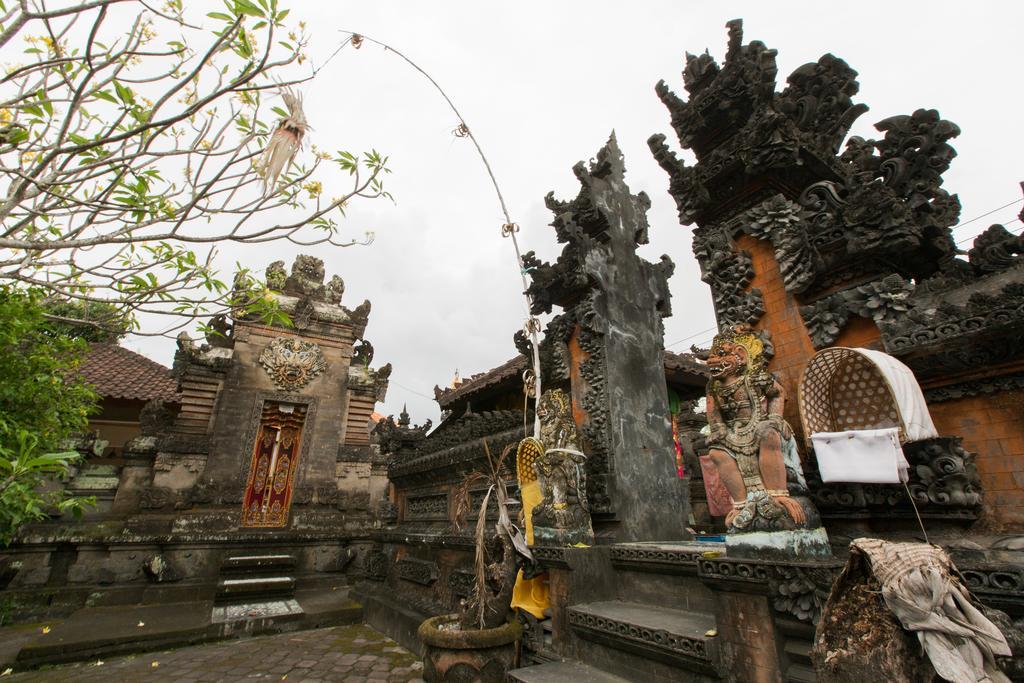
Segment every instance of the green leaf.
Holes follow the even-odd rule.
[[[123,85],[114,80],[113,84],[118,97],[123,104],[130,105],[135,103],[135,97],[133,91],[128,87]]]
[[[218,12],[209,12],[206,16],[210,18],[221,20],[229,22],[233,22],[235,18],[230,15]]]
[[[261,18],[265,17],[265,12],[248,0],[235,0],[235,10],[236,14],[241,14]]]

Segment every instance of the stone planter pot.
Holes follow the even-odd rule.
[[[513,666],[515,654],[515,641],[521,639],[522,629],[520,624],[511,622],[495,629],[465,630],[440,630],[443,624],[457,623],[458,615],[451,614],[434,617],[423,622],[418,629],[418,635],[424,645],[424,679],[429,683],[468,683],[475,680],[484,683],[502,683],[505,679],[505,672]]]

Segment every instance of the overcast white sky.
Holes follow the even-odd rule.
[[[794,69],[831,51],[861,73],[858,100],[871,106],[852,133],[871,137],[875,121],[921,107],[935,108],[963,129],[945,187],[961,197],[964,221],[1020,198],[1017,182],[1024,179],[1020,125],[1024,96],[1021,86],[1020,28],[1024,23],[1022,2],[636,2],[407,2],[292,2],[292,16],[305,20],[313,35],[311,62],[320,64],[345,36],[339,30],[358,31],[400,49],[435,78],[459,107],[491,162],[514,219],[522,226],[521,245],[551,259],[559,252],[542,198],[551,189],[563,200],[578,192],[571,165],[594,155],[614,128],[624,152],[630,188],[651,195],[651,243],[641,250],[650,261],[667,252],[678,266],[672,282],[674,316],[666,322],[666,342],[678,350],[709,340],[714,322],[709,296],[691,252],[689,230],[678,224],[665,173],[654,163],[645,142],[653,132],[671,133],[667,113],[653,91],[662,77],[682,96],[683,53],[709,50],[721,62],[726,43],[725,21],[741,16],[745,21],[745,42],[757,39],[778,50],[779,87]],[[315,251],[347,284],[344,304],[353,307],[367,297],[374,303],[366,336],[376,348],[375,364],[394,363],[390,391],[380,412],[397,414],[406,402],[414,421],[438,417],[431,387],[450,382],[456,367],[464,377],[497,365],[516,353],[510,338],[525,316],[520,281],[510,242],[500,237],[501,214],[493,190],[470,142],[450,135],[457,121],[428,81],[394,55],[368,44],[358,51],[344,49],[304,92],[313,141],[326,149],[377,149],[390,155],[394,172],[388,181],[397,201],[355,204],[348,214],[352,236],[375,230],[373,246]],[[226,269],[237,260],[260,272],[273,259],[291,260],[301,249],[288,244],[228,250],[221,254]],[[962,240],[998,221],[1019,232],[1018,204],[955,231]],[[125,344],[169,366],[175,343],[165,339],[131,338]]]

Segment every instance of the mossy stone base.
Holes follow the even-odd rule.
[[[503,683],[506,671],[513,667],[515,652],[515,641],[521,638],[522,628],[518,623],[512,622],[495,629],[469,630],[440,630],[440,625],[457,621],[457,615],[444,615],[425,620],[419,628],[418,634],[424,645],[424,679],[429,683],[469,683],[473,681],[484,683]]]

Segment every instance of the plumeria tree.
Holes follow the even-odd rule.
[[[32,288],[55,300],[79,305],[50,307],[49,311],[107,310],[118,327],[142,312],[171,316],[161,332],[166,334],[192,319],[238,306],[270,319],[280,316],[271,297],[262,296],[265,285],[243,267],[224,280],[213,267],[217,245],[255,244],[283,239],[301,245],[324,244],[343,246],[368,243],[373,237],[347,238],[339,223],[349,201],[389,197],[382,184],[387,158],[376,152],[300,150],[309,127],[302,112],[301,93],[318,71],[305,58],[308,36],[302,22],[292,26],[278,0],[227,0],[219,11],[196,11],[197,3],[169,0],[158,6],[146,0],[98,0],[52,4],[42,0],[0,0],[0,164],[7,187],[0,186],[0,280]],[[327,191],[331,177],[343,187]],[[73,315],[50,314],[78,324]],[[86,324],[105,325],[95,315]]]

